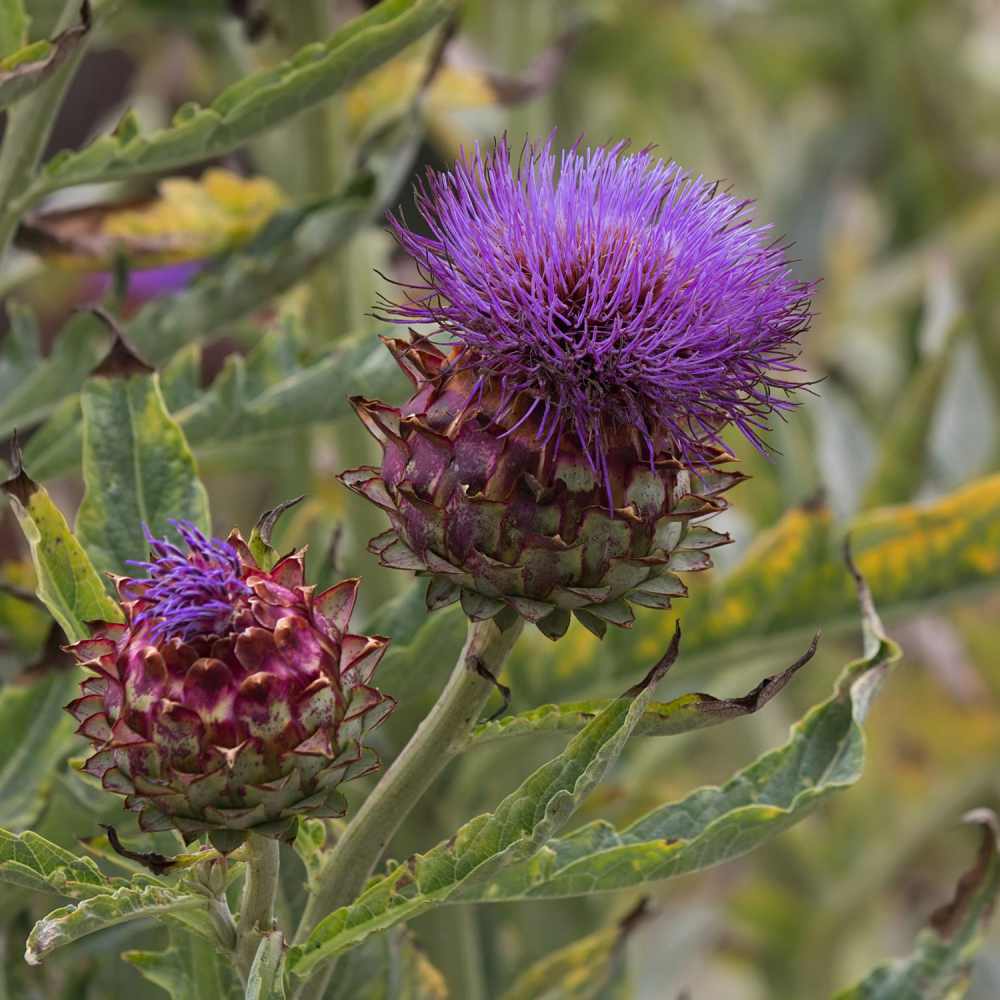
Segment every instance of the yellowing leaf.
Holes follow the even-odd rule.
[[[159,183],[157,198],[122,208],[100,206],[37,217],[30,223],[30,231],[42,252],[50,251],[53,260],[65,266],[109,270],[118,255],[124,254],[133,268],[145,268],[171,263],[203,259],[247,243],[287,203],[284,194],[268,178],[244,178],[220,167],[207,170],[199,179],[169,178]]]

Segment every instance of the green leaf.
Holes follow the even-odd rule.
[[[32,347],[32,339],[37,345],[37,332],[33,332],[34,320],[24,311],[11,311],[15,329],[19,329],[20,363],[8,359],[6,365],[0,362],[0,387],[6,389],[0,398],[0,435],[6,435],[16,427],[26,427],[45,417],[68,395],[77,391],[83,380],[106,352],[111,340],[108,333],[92,314],[75,315],[60,332],[55,341],[51,353],[42,361],[37,360],[37,347]]]
[[[281,932],[276,930],[263,935],[247,977],[245,1000],[283,1000],[286,996],[283,983],[284,938]]]
[[[218,335],[219,329],[269,303],[276,296],[304,280],[311,268],[350,238],[377,211],[371,176],[360,175],[335,197],[277,214],[251,242],[217,260],[185,291],[147,303],[127,325],[126,336],[144,358],[156,365],[164,362],[189,343]]]
[[[197,475],[194,459],[178,425],[167,413],[155,372],[135,356],[119,336],[106,358],[86,382],[82,393],[85,492],[77,518],[77,535],[100,569],[126,574],[128,559],[141,559],[147,549],[143,524],[157,537],[174,533],[168,522],[172,518],[189,520],[208,533],[211,528],[206,492]]]
[[[863,507],[868,508],[909,501],[916,495],[927,471],[927,449],[941,392],[953,363],[959,334],[963,332],[963,324],[953,320],[951,331],[933,354],[917,367],[899,399],[893,403],[890,417],[880,437],[877,465],[864,493]]]
[[[243,995],[231,970],[216,946],[198,937],[171,929],[169,947],[162,952],[126,951],[121,957],[136,968],[145,979],[164,990],[174,1000],[234,1000]]]
[[[68,754],[73,730],[72,721],[63,708],[73,696],[76,685],[75,672],[60,670],[27,686],[8,685],[0,691],[0,826],[17,830],[31,826],[40,814],[59,762]]]
[[[147,884],[139,887],[122,886],[109,893],[100,894],[54,910],[35,924],[27,940],[25,959],[30,965],[37,965],[54,950],[95,932],[130,921],[148,918],[162,918],[181,911],[205,909],[207,899],[200,895],[181,893],[162,885]]]
[[[858,578],[865,656],[847,666],[829,700],[811,709],[793,728],[787,744],[764,755],[720,787],[703,787],[679,802],[661,806],[620,831],[605,821],[592,822],[562,840],[550,840],[536,856],[499,874],[493,881],[462,887],[450,897],[452,902],[499,902],[513,899],[565,897],[611,891],[703,870],[745,854],[801,820],[829,795],[853,785],[861,775],[864,759],[864,738],[861,726],[872,698],[900,653],[898,646],[886,637],[863,579]]]
[[[50,893],[81,900],[105,893],[111,888],[111,884],[92,859],[79,857],[31,831],[27,831],[19,835],[0,828],[0,882],[37,892]]]
[[[52,38],[21,47],[0,59],[0,110],[31,93],[48,80],[81,43],[91,28],[89,2],[82,5],[81,21]],[[25,12],[17,10],[19,4],[5,0],[0,6],[0,52],[6,53],[11,40],[18,32],[23,36],[26,25]]]
[[[83,548],[70,531],[67,522],[46,491],[31,480],[20,467],[19,456],[15,453],[15,474],[2,485],[9,498],[22,530],[29,544],[37,581],[36,592],[71,642],[89,637],[87,622],[96,620],[121,621],[121,615],[117,605],[108,597],[101,580]]]
[[[650,704],[634,729],[635,736],[657,736],[676,735],[710,727],[758,711],[779,693],[789,681],[814,655],[818,642],[818,634],[807,651],[789,667],[775,675],[766,677],[744,696],[731,699],[720,699],[705,693],[684,694],[667,702]],[[466,749],[517,736],[545,733],[578,731],[608,705],[607,700],[592,700],[571,703],[543,705],[531,710],[480,724],[470,735]]]
[[[307,277],[310,269],[350,237],[373,213],[370,185],[364,177],[342,194],[318,205],[280,215],[249,244],[215,262],[187,290],[146,304],[127,325],[126,335],[139,353],[153,364],[164,363],[178,351],[200,340],[217,336],[221,328],[259,308]],[[88,374],[106,352],[111,341],[104,326],[88,313],[75,316],[58,335],[52,354],[41,362],[27,360],[12,370],[10,393],[0,395],[0,434],[53,415],[28,446],[29,461],[40,479],[75,471],[80,455],[79,402],[74,396]],[[227,426],[234,426],[231,414],[218,407],[225,400],[217,399],[193,417],[224,414]],[[316,383],[331,370],[325,366],[314,371],[308,385],[313,399],[322,398]],[[254,415],[260,423],[271,418],[274,411]],[[347,400],[338,400],[334,408],[346,413]],[[0,353],[0,386],[4,386],[4,363]],[[273,225],[281,229],[282,239],[276,239]],[[381,370],[394,369],[390,359]]]
[[[982,946],[1000,889],[1000,854],[997,842],[997,818],[990,810],[975,810],[965,818],[981,825],[981,845],[975,865],[961,877],[952,901],[939,909],[931,916],[928,927],[918,936],[914,950],[909,956],[879,966],[858,985],[839,994],[836,1000],[957,1000],[966,994],[974,954]]]
[[[303,365],[295,355],[302,337],[296,332],[281,330],[268,333],[247,357],[231,354],[213,384],[194,398],[176,370],[172,374],[172,395],[187,402],[172,412],[192,448],[199,450],[218,448],[231,449],[235,444],[271,439],[275,434],[296,432],[315,424],[333,421],[350,413],[349,397],[358,394],[374,396],[393,391],[400,385],[400,374],[390,355],[367,334],[347,338],[326,358]],[[72,472],[80,458],[79,410],[75,400],[62,404],[26,446],[26,459],[42,479]],[[164,396],[167,392],[166,370],[163,377]],[[186,349],[182,356],[188,365],[190,355]]]
[[[370,934],[394,926],[444,902],[467,887],[478,885],[504,868],[532,857],[573,813],[584,797],[590,793],[619,755],[651,699],[657,683],[676,658],[680,635],[677,631],[668,651],[644,679],[607,707],[572,739],[563,753],[539,769],[500,803],[495,812],[474,818],[449,839],[425,854],[413,857],[370,886],[355,902],[323,918],[303,944],[290,950],[287,965],[295,975],[308,975],[315,966],[364,940]]]
[[[511,988],[504,993],[501,1000],[609,1000],[616,997],[624,998],[631,995],[627,990],[627,976],[625,947],[628,937],[645,919],[647,906],[642,901],[617,924],[587,936],[546,956],[521,973]]]
[[[23,0],[0,0],[0,58],[4,58],[21,48],[27,43],[29,19],[25,10]]]
[[[39,347],[39,332],[36,319],[32,310],[10,299],[6,304],[6,311],[9,328],[7,334],[0,342],[0,399],[5,400],[41,362]]]
[[[322,869],[332,843],[328,843],[328,821],[307,818],[300,820],[292,846],[306,868],[307,882],[311,890],[317,877]]]
[[[58,154],[46,166],[22,199],[28,207],[49,192],[71,185],[124,179],[147,173],[167,171],[226,154],[258,134],[287,121],[292,116],[327,99],[384,62],[439,23],[456,9],[453,0],[384,0],[373,9],[346,24],[326,41],[312,43],[278,66],[253,73],[229,87],[207,108],[192,104],[180,108],[169,128],[140,135],[131,121],[79,151]]]
[[[271,544],[272,533],[277,522],[286,511],[300,503],[305,497],[301,495],[291,500],[285,501],[261,515],[252,530],[248,543],[249,548],[258,565],[266,569],[272,568],[279,558],[279,554]]]

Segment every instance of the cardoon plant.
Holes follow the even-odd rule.
[[[629,997],[625,940],[658,917],[648,886],[736,859],[790,828],[862,775],[866,711],[900,651],[884,632],[859,566],[896,608],[996,574],[996,479],[925,507],[854,518],[844,572],[841,526],[821,504],[794,506],[821,484],[809,461],[811,426],[794,421],[788,458],[756,461],[811,381],[801,354],[814,292],[747,200],[646,150],[622,144],[484,143],[416,183],[414,215],[388,212],[419,150],[449,163],[468,124],[449,113],[530,97],[552,81],[593,4],[533,4],[540,19],[573,8],[571,30],[523,77],[503,77],[452,46],[457,0],[79,3],[0,2],[0,254],[10,323],[0,326],[0,437],[11,442],[0,544],[0,608],[0,996],[96,1000],[127,988],[131,1000],[299,1000]],[[794,844],[795,864],[767,864],[768,898],[739,878],[741,916],[765,913],[780,933],[780,956],[734,927],[757,996],[825,997],[829,945],[870,890],[870,858],[842,839],[846,817],[833,850],[818,822]],[[664,802],[704,761],[696,731],[759,711],[813,658],[818,642],[737,697],[713,698],[702,686],[853,612],[852,576],[860,602],[864,650],[780,745],[721,782]],[[53,129],[64,93],[93,38],[112,40],[117,10],[144,89],[143,122],[183,103],[190,81],[145,64],[166,26],[191,28],[182,66],[223,36],[228,58],[198,62],[197,94],[218,74],[258,65],[204,108],[187,101],[166,126],[150,131],[131,113],[79,151]],[[984,833],[979,859],[908,958],[880,967],[848,997],[956,997],[1000,886],[994,817],[975,812]],[[708,575],[710,550],[729,541],[718,520],[744,478],[736,458],[752,458],[761,488],[726,525],[762,525],[762,490],[785,512],[732,570]],[[912,429],[901,419],[884,448],[872,495],[908,501],[920,485]],[[163,260],[188,268],[187,280],[142,304],[128,293],[131,278]],[[114,276],[90,313],[59,293],[80,261]],[[135,971],[128,980],[77,940],[109,927]],[[292,500],[265,513],[248,536],[214,533],[300,491],[310,497],[273,532]],[[695,690],[655,702],[657,684],[681,657]],[[648,940],[672,956],[683,902],[676,899]],[[627,756],[629,740],[682,735],[678,754]],[[898,410],[912,416],[947,379],[938,365]],[[711,745],[713,764],[763,738],[764,727]],[[575,902],[605,892],[625,916],[594,931],[599,904]],[[531,965],[547,947],[548,926],[586,935]],[[902,714],[923,720],[926,692],[914,682]],[[80,500],[72,527],[42,482],[57,481],[59,501]],[[977,767],[957,788],[988,786],[994,771]],[[193,176],[191,168],[211,161],[242,173]],[[819,229],[821,199],[802,200],[810,227]],[[909,778],[924,780],[922,758],[907,747]],[[543,898],[551,908],[537,921],[521,907]],[[817,876],[840,863],[845,880]],[[613,791],[590,795],[611,774]]]

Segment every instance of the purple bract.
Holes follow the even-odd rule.
[[[608,484],[606,444],[617,427],[636,427],[651,458],[664,442],[689,466],[702,466],[730,422],[759,448],[769,414],[796,406],[788,395],[800,386],[797,337],[809,326],[811,285],[794,279],[782,246],[748,217],[749,204],[645,151],[628,154],[625,143],[554,153],[551,139],[540,147],[528,146],[514,168],[506,139],[457,163],[451,172],[429,172],[415,199],[430,235],[411,230],[397,217],[390,220],[399,243],[416,260],[424,283],[408,287],[404,302],[387,304],[386,317],[395,323],[429,323],[473,352],[467,358],[477,374],[473,395],[491,383],[501,394],[499,416],[528,396],[539,438],[574,434],[592,468]]]

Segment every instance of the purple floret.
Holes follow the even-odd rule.
[[[480,376],[473,393],[490,383],[500,389],[500,413],[517,398],[529,397],[539,437],[574,434],[591,465],[607,480],[605,446],[617,428],[635,427],[651,457],[665,445],[693,468],[701,464],[727,424],[733,424],[759,449],[769,414],[796,406],[788,394],[801,387],[798,337],[809,327],[812,285],[794,279],[782,245],[771,238],[769,226],[753,226],[746,202],[655,157],[650,150],[626,154],[626,143],[554,153],[551,139],[541,147],[526,147],[514,168],[506,139],[441,173],[430,170],[415,199],[430,235],[411,230],[400,218],[389,217],[397,239],[418,264],[423,284],[407,287],[405,301],[386,305],[386,318],[399,324],[426,323],[470,349]]]
[[[251,593],[244,581],[237,551],[229,542],[207,537],[190,521],[172,520],[171,524],[189,548],[187,554],[171,542],[155,538],[144,525],[144,532],[150,547],[151,560],[147,562],[130,561],[130,565],[146,570],[147,579],[139,581],[142,599],[149,604],[134,620],[134,624],[153,623],[150,633],[154,640],[163,641],[173,638],[188,642],[200,636],[224,633],[239,602]]]

